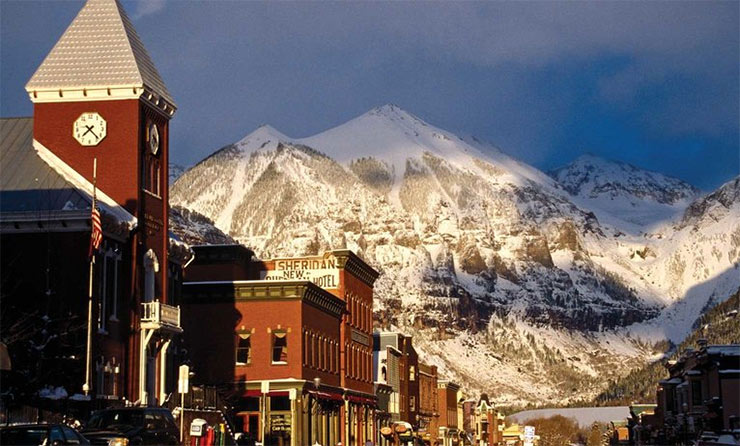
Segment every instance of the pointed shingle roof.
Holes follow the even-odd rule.
[[[120,88],[145,88],[174,106],[174,102],[130,20],[117,0],[88,0],[26,85],[26,90],[33,96],[34,91],[42,91]]]

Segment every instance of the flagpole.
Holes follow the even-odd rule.
[[[88,396],[90,391],[91,369],[92,341],[92,320],[93,298],[93,275],[95,259],[95,256],[91,250],[89,254],[89,276],[88,299],[87,336],[85,374],[85,382],[82,388],[84,394]],[[96,204],[96,180],[97,158],[94,158],[93,173],[93,187],[92,208],[94,212]],[[92,219],[91,221],[91,228],[92,226]]]

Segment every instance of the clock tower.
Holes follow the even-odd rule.
[[[177,109],[174,101],[130,20],[117,0],[88,0],[28,82],[25,89],[34,105],[33,132],[34,140],[50,151],[88,181],[93,182],[93,162],[97,160],[96,187],[137,218],[137,225],[129,240],[132,266],[127,288],[131,294],[131,363],[142,363],[139,357],[147,355],[147,344],[140,348],[140,303],[157,300],[168,304],[168,212],[169,121]],[[143,394],[141,387],[150,386],[142,376],[129,390],[129,394]],[[133,365],[130,374],[135,376],[149,373],[145,366]]]

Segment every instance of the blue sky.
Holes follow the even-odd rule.
[[[708,191],[740,173],[740,29],[739,2],[506,2],[404,3],[270,2],[153,0],[123,3],[179,107],[171,126],[172,161],[186,165],[195,163],[219,147],[238,140],[265,122],[292,137],[308,136],[336,126],[376,106],[393,103],[439,127],[488,140],[510,154],[547,171],[587,152],[676,176]],[[32,107],[22,87],[82,6],[80,1],[0,0],[0,115],[7,116],[32,115]]]

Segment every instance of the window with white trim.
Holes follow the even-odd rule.
[[[272,356],[272,363],[287,363],[288,357],[287,332],[281,331],[273,331]]]
[[[242,331],[237,333],[236,361],[236,365],[244,365],[251,364],[251,332],[247,331]]]

